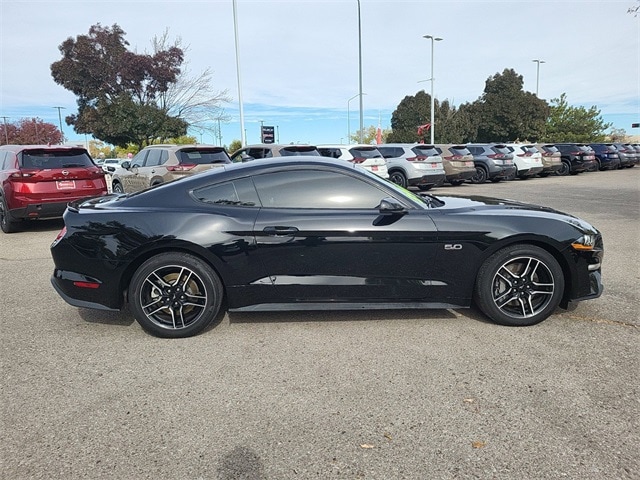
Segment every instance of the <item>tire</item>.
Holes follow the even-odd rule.
[[[541,178],[545,178],[549,176],[549,173],[547,172],[543,172],[538,174],[538,176]]]
[[[0,197],[0,227],[3,232],[8,234],[18,232],[18,223],[11,219],[6,202],[4,197]]]
[[[125,193],[122,184],[119,182],[113,182],[112,185],[112,189],[113,193],[116,193],[121,194]]]
[[[404,188],[407,188],[407,180],[406,175],[401,171],[395,170],[390,173],[389,179],[394,183]]]
[[[495,323],[508,326],[528,326],[536,324],[546,319],[556,310],[563,296],[565,283],[563,271],[555,258],[544,249],[531,245],[512,245],[496,252],[483,263],[477,276],[474,294],[474,300],[479,309]]]
[[[208,265],[198,258],[188,254],[179,252],[169,252],[157,255],[149,259],[140,266],[131,279],[128,295],[130,307],[137,322],[147,331],[156,336],[166,338],[184,338],[200,333],[213,323],[221,309],[223,293],[222,283],[218,276]]]
[[[499,178],[494,177],[489,180],[493,183],[498,183],[503,179]]]
[[[434,185],[418,185],[418,189],[421,191],[426,191],[430,190],[433,186]]]
[[[448,182],[453,186],[458,186],[463,184],[464,182],[464,180],[459,180],[460,179],[456,180],[452,180]]]
[[[567,176],[571,172],[571,168],[569,162],[563,161],[562,160],[562,164],[561,168],[556,171],[556,175],[561,176]]]
[[[470,182],[474,184],[484,184],[487,180],[488,176],[488,172],[487,171],[484,167],[480,166],[476,166],[476,174],[472,177],[470,178]]]

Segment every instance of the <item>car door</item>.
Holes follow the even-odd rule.
[[[140,170],[144,165],[146,157],[149,151],[148,149],[143,149],[131,159],[130,164],[125,173],[122,174],[121,180],[125,192],[129,193],[141,190],[144,188],[143,180],[140,176]]]
[[[434,282],[433,278],[437,243],[437,232],[427,210],[415,207],[398,193],[377,182],[369,182],[366,177],[308,167],[304,169],[278,172],[254,176],[254,181],[262,206],[255,223],[254,232],[257,244],[257,252],[282,301],[384,302],[423,299],[428,302]],[[403,212],[382,214],[378,207],[385,198],[395,195],[393,201],[407,207]]]

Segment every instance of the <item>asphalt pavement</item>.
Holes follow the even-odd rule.
[[[271,313],[228,314],[218,326],[194,338],[166,341],[146,334],[127,312],[111,313],[79,309],[66,304],[50,286],[53,265],[48,248],[63,224],[59,220],[37,222],[21,233],[0,235],[1,385],[0,478],[7,479],[163,479],[188,480],[221,479],[640,479],[639,373],[640,175],[639,166],[627,170],[433,189],[434,195],[447,193],[497,196],[550,206],[584,218],[602,231],[606,250],[603,268],[605,292],[601,298],[581,303],[574,312],[561,311],[534,327],[512,328],[493,325],[475,310]]]

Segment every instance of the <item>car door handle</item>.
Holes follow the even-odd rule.
[[[297,227],[277,226],[268,226],[263,228],[263,232],[268,235],[291,235],[296,233],[299,231]]]

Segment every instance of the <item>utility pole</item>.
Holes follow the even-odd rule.
[[[56,107],[51,107],[58,110],[59,120],[59,125],[62,138],[61,139],[61,143],[64,143],[65,138],[62,126],[61,113],[61,109],[65,109],[65,107],[58,106]]]

